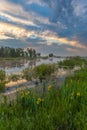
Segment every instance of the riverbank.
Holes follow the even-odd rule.
[[[7,103],[6,99],[5,102],[6,103],[0,104],[0,117],[1,115],[0,122],[0,129],[3,130],[10,130],[8,129],[15,130],[19,129],[24,130],[24,129],[29,130],[54,130],[87,130],[87,115],[86,117],[87,111],[87,69],[82,69],[78,71],[77,70],[74,75],[67,78],[65,83],[62,85],[61,89],[59,89],[54,85],[56,84],[50,85],[50,84],[45,87],[42,92],[30,90],[26,91],[23,90],[17,93],[14,93],[14,95],[8,95],[13,97],[10,97],[10,102],[12,98],[16,97],[16,100],[14,101]]]
[[[6,83],[5,87],[7,88],[11,87],[22,84],[22,83],[26,83],[28,81],[24,79],[22,79],[15,81],[11,81],[7,83]]]
[[[8,95],[8,93],[11,94],[16,92],[17,91],[15,90],[20,91],[20,89],[24,89],[23,90],[28,88],[32,88],[32,84],[34,88],[36,86],[35,81],[37,80],[28,81],[24,79],[20,79],[22,80],[15,81],[11,81],[6,84],[6,88],[5,95]],[[60,69],[53,75],[52,74],[53,79],[52,80],[56,81],[56,84],[57,82],[59,89],[61,87],[64,82],[65,78],[66,77],[74,74],[75,73],[71,70],[70,72],[70,70]],[[51,80],[50,82],[52,82]]]
[[[54,73],[52,77],[54,76],[56,79],[62,77],[60,78],[70,76],[74,74],[74,72],[81,69],[80,67],[76,67],[72,69],[65,69],[61,68],[57,70],[59,71],[56,71],[55,75]],[[6,83],[5,87],[6,85],[6,89],[12,87],[14,87],[14,85],[16,89],[16,86],[19,86],[22,84],[27,84],[25,83],[30,82],[25,79],[21,79],[16,81],[11,81],[7,83]],[[29,81],[33,83],[35,82],[33,81]],[[17,73],[20,74],[21,76],[21,73]]]
[[[26,58],[23,57],[14,57],[16,58],[10,57],[7,58],[5,57],[6,58],[0,57],[0,61],[11,61],[9,60],[13,61],[18,60],[22,60]]]

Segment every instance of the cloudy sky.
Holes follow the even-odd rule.
[[[47,54],[51,52],[57,55],[76,55],[87,56],[87,0],[0,0],[0,46],[21,47],[25,48],[28,47],[34,47],[38,52],[42,52],[42,54]]]

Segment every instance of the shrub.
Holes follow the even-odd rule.
[[[5,80],[6,75],[4,70],[0,70],[0,82],[6,81]]]
[[[6,75],[4,70],[0,70],[0,92],[2,92],[5,88],[5,81]]]
[[[3,92],[5,89],[5,83],[0,83],[0,92]]]
[[[15,74],[11,74],[9,77],[9,80],[16,81],[20,79],[20,75]]]
[[[22,73],[23,73],[23,78],[24,78],[29,81],[30,80],[32,80],[33,76],[33,69],[27,68],[25,69],[24,69]]]
[[[79,57],[72,57],[72,58],[64,60],[65,61],[61,61],[58,63],[59,67],[62,67],[66,69],[67,68],[71,68],[72,69],[76,66],[77,66],[81,67],[86,65],[87,63],[87,61],[86,60]]]
[[[39,78],[41,82],[44,78],[45,79],[48,78],[51,74],[55,72],[55,64],[43,64],[39,66],[36,66],[34,69],[34,76],[35,78]]]

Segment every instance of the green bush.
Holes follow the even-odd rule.
[[[5,81],[6,75],[4,70],[0,70],[0,92],[4,91],[5,89]]]
[[[5,83],[0,83],[0,92],[3,92],[5,89]]]
[[[40,80],[41,81],[45,79],[51,75],[53,72],[54,74],[55,68],[55,64],[43,64],[38,66],[37,66],[34,68],[33,69],[27,68],[23,70],[23,77],[27,80],[32,80],[32,78],[39,78]]]
[[[41,82],[44,78],[45,79],[48,78],[51,74],[55,72],[55,64],[41,64],[43,65],[36,66],[34,69],[34,76],[35,78],[39,78]]]
[[[0,70],[0,82],[1,82],[5,81],[6,75],[4,70]]]
[[[81,67],[86,65],[87,64],[87,60],[83,59],[79,57],[73,57],[69,59],[66,59],[63,61],[58,62],[59,67],[62,67],[66,69],[69,68],[73,69],[76,65],[77,66]]]
[[[16,74],[12,74],[9,76],[9,80],[12,81],[16,81],[20,79],[20,75]]]
[[[27,68],[25,69],[24,69],[22,73],[23,73],[23,78],[24,78],[29,81],[30,80],[32,80],[33,76],[33,69]]]

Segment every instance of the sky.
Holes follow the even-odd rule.
[[[35,48],[37,52],[41,52],[44,56],[50,53],[54,53],[55,55],[64,56],[73,56],[78,55],[83,56],[87,56],[87,0],[0,0],[0,46],[5,46],[26,48],[29,47]]]

